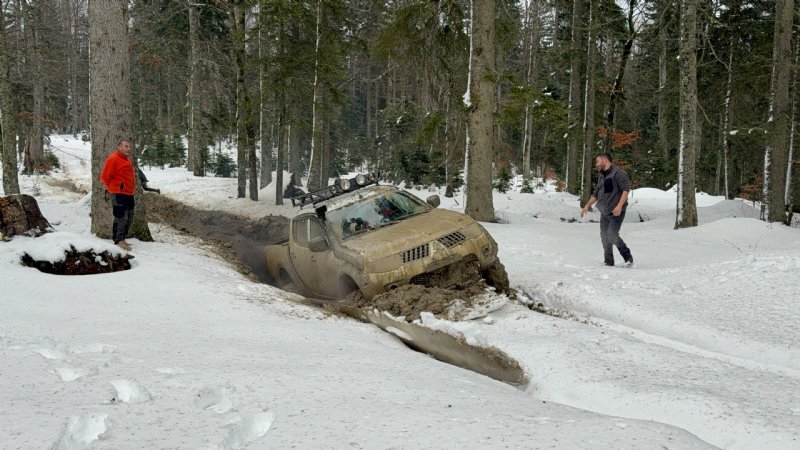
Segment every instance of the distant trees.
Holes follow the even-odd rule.
[[[471,0],[380,2],[344,0],[253,0],[209,1],[134,0],[127,2],[132,119],[131,132],[139,148],[156,148],[159,136],[187,138],[186,168],[201,177],[210,169],[209,148],[223,141],[240,143],[237,195],[258,197],[258,187],[273,181],[277,202],[282,202],[283,171],[306,177],[312,190],[343,172],[380,170],[392,181],[444,186],[448,195],[476,187],[482,196],[504,171],[530,179],[552,172],[570,192],[587,194],[592,183],[591,158],[602,151],[610,151],[639,186],[678,187],[687,197],[696,190],[763,202],[765,220],[777,221],[799,185],[789,177],[797,158],[788,156],[794,121],[790,100],[795,94],[791,64],[793,0],[725,0],[697,3],[695,51],[682,50],[681,20],[690,4],[668,0],[529,0],[495,0],[494,13],[475,2],[481,11],[470,17]],[[88,0],[19,0],[0,2],[5,16],[6,91],[0,76],[0,95],[5,146],[16,146],[18,163],[5,151],[4,162],[30,173],[42,164],[47,133],[88,131],[89,81]],[[487,76],[469,80],[470,40],[483,38],[468,31],[491,21],[496,34],[477,58],[490,54]],[[461,106],[469,82],[491,84],[491,100],[474,101],[472,109]],[[467,126],[471,151],[487,152],[480,171],[488,180],[470,180]],[[698,109],[690,113],[682,80],[694,74]],[[487,144],[475,143],[477,114],[492,128]],[[683,66],[692,53],[697,61],[694,68]],[[489,116],[479,107],[493,101]],[[681,141],[681,129],[696,139]],[[762,68],[775,65],[770,78]],[[686,119],[696,117],[693,132]],[[469,91],[477,100],[477,85]]]

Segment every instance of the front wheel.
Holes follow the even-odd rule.
[[[499,259],[496,259],[487,269],[482,272],[482,274],[487,284],[495,288],[496,292],[503,293],[510,295],[514,293],[510,286],[508,275],[504,266]]]
[[[341,276],[339,283],[339,298],[342,299],[356,293],[360,293],[358,286],[353,279],[348,276]]]

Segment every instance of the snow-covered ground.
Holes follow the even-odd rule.
[[[632,250],[637,265],[629,269],[603,267],[598,225],[591,214],[580,221],[576,197],[556,192],[494,194],[500,224],[484,224],[499,243],[501,259],[525,303],[541,303],[560,317],[536,313],[516,301],[469,323],[468,336],[505,350],[525,366],[531,383],[521,390],[406,349],[397,339],[372,326],[336,317],[294,301],[291,294],[245,279],[196,240],[157,224],[151,227],[157,242],[134,242],[133,270],[105,275],[65,277],[44,274],[18,264],[23,252],[48,258],[68,244],[113,250],[114,246],[89,234],[89,200],[67,187],[90,190],[89,145],[67,136],[53,136],[52,143],[63,169],[51,176],[20,177],[24,193],[36,193],[41,209],[58,231],[39,239],[19,238],[0,243],[0,405],[0,447],[7,448],[498,448],[669,448],[800,449],[800,319],[800,229],[757,221],[757,211],[748,203],[698,194],[700,227],[674,231],[675,193],[649,188],[634,190],[622,235]],[[200,208],[229,211],[255,218],[270,214],[292,215],[291,205],[274,206],[274,187],[262,188],[260,202],[235,198],[235,179],[195,178],[183,169],[145,170],[151,184],[168,196]],[[443,208],[462,209],[463,198],[443,199]]]

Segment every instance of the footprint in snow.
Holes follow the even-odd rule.
[[[71,352],[75,354],[94,353],[114,353],[116,350],[116,346],[99,343],[93,343],[91,344],[84,344],[73,346],[70,349]]]
[[[224,443],[224,447],[232,449],[240,449],[244,448],[267,433],[271,426],[275,418],[275,414],[267,411],[261,411],[254,414],[243,417],[237,416],[227,423],[229,431]]]
[[[86,449],[94,441],[101,438],[106,431],[105,421],[109,415],[102,413],[91,413],[81,416],[74,416],[70,417],[68,424],[55,444],[53,448],[57,450],[69,450]]]
[[[224,387],[208,386],[197,391],[195,395],[194,404],[197,407],[201,409],[209,409],[217,413],[224,413],[232,409],[233,405],[228,393],[228,389]]]
[[[96,374],[96,371],[88,371],[80,369],[69,367],[59,367],[51,371],[60,377],[61,381],[68,382],[73,381],[82,377],[89,375]]]
[[[158,368],[156,369],[155,369],[157,373],[171,377],[178,375],[186,374],[188,372],[186,370],[179,368]]]
[[[66,355],[62,351],[54,349],[46,348],[38,348],[33,350],[33,352],[38,354],[49,360],[57,360],[64,359]]]
[[[119,379],[117,380],[110,381],[116,392],[110,401],[113,403],[139,403],[148,401],[152,398],[150,394],[147,390],[134,380]]]

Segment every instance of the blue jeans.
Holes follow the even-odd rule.
[[[619,232],[625,216],[626,212],[624,209],[620,216],[613,216],[613,214],[601,214],[600,227],[601,240],[604,251],[604,261],[606,265],[614,266],[613,246],[616,246],[619,252],[625,261],[631,260],[631,254],[630,250],[625,243],[619,236]]]

